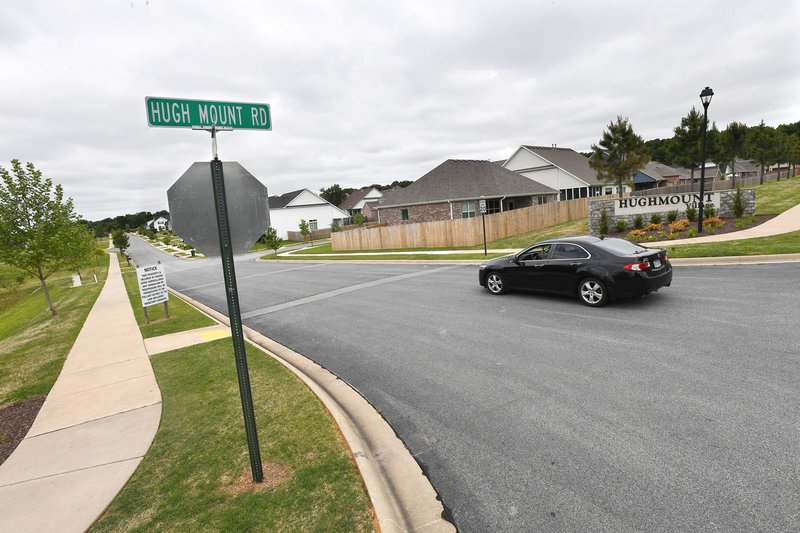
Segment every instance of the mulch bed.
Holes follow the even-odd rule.
[[[17,446],[25,436],[33,423],[41,407],[45,400],[45,396],[24,403],[13,405],[0,409],[0,465],[10,456]]]

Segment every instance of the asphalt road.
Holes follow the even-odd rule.
[[[320,363],[359,390],[386,418],[428,474],[460,531],[797,531],[800,520],[800,264],[676,268],[672,286],[646,298],[624,301],[596,310],[570,299],[522,294],[493,296],[478,285],[475,266],[374,264],[256,263],[244,256],[235,262],[244,323]],[[170,286],[227,314],[219,260],[176,260],[132,238],[131,253],[140,264],[163,261]]]

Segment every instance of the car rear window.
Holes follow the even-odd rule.
[[[598,247],[616,255],[638,255],[650,251],[649,249],[626,240],[611,238],[595,241],[593,244]]]

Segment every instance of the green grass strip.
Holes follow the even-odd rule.
[[[372,531],[373,525],[369,499],[354,465],[324,408],[308,389],[279,363],[248,345],[248,358],[265,481],[260,486],[252,483],[233,354],[229,338],[153,356],[151,360],[163,395],[163,414],[160,428],[153,445],[132,478],[91,531],[257,531],[293,532],[342,531],[353,532]]]

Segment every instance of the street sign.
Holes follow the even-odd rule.
[[[169,209],[173,231],[207,256],[220,256],[221,253],[214,192],[212,188],[212,176],[209,162],[197,162],[190,166],[167,191]],[[228,212],[232,242],[232,250],[234,254],[244,254],[263,235],[270,223],[267,188],[238,162],[223,162]]]
[[[168,290],[163,265],[157,263],[156,265],[142,266],[136,269],[142,303],[145,308],[149,306],[168,301]]]
[[[155,97],[145,97],[148,127],[195,128],[210,129],[214,126],[218,129],[248,129],[271,130],[271,119],[269,104],[227,102]]]

